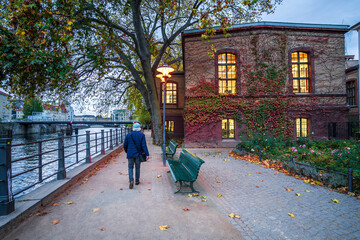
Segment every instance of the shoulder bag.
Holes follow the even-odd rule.
[[[142,154],[140,151],[135,141],[134,140],[133,136],[132,135],[131,133],[130,135],[134,144],[136,148],[139,153],[140,162],[146,162],[146,156],[144,152]]]

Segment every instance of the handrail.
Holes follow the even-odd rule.
[[[33,154],[10,161],[11,164],[18,164],[23,161],[30,160],[35,162],[38,157],[39,164],[24,171],[19,172],[11,176],[11,179],[13,179],[30,172],[37,170],[39,171],[38,176],[39,180],[34,183],[27,186],[15,192],[12,196],[16,196],[28,190],[50,178],[56,176],[54,175],[62,176],[63,172],[82,162],[87,162],[87,157],[79,159],[79,155],[84,156],[85,152],[89,152],[91,157],[100,154],[104,154],[106,149],[112,149],[116,143],[121,144],[125,138],[124,135],[128,129],[124,131],[120,128],[111,129],[112,133],[109,134],[110,131],[104,131],[92,133],[88,131],[84,134],[77,134],[73,136],[64,136],[64,133],[60,134],[57,138],[46,139],[27,143],[13,144],[8,147],[12,148],[33,145],[38,145],[38,152]],[[45,177],[43,178],[44,167],[55,163],[59,162],[58,166],[63,165],[64,169],[59,169],[53,172],[47,173]],[[44,149],[43,151],[44,142],[57,141],[59,147],[50,150]],[[58,156],[53,160],[42,162],[44,156],[52,156],[57,150]],[[76,149],[78,149],[65,155],[64,150]],[[88,136],[89,141],[78,141],[80,137],[83,139]],[[67,142],[72,139],[76,139],[76,143]],[[98,146],[103,149],[99,153]],[[93,151],[95,147],[97,151]],[[93,144],[95,140],[96,144]]]

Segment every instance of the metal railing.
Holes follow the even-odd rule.
[[[43,183],[54,179],[61,180],[66,178],[66,172],[82,162],[90,163],[93,156],[105,154],[106,149],[111,149],[123,142],[127,133],[130,132],[130,128],[117,128],[107,131],[101,130],[101,132],[91,133],[88,131],[84,134],[79,135],[77,129],[74,136],[64,136],[64,132],[58,134],[57,138],[48,139],[39,141],[17,144],[12,144],[12,138],[0,138],[0,216],[8,214],[14,210],[14,197],[34,187]],[[31,145],[33,150],[35,145],[37,149],[37,153],[18,158],[13,160],[12,149],[19,147],[25,148]],[[12,185],[14,181],[19,181],[23,183],[25,178],[35,181],[17,190],[13,194]],[[46,151],[44,151],[44,145],[48,145]],[[13,175],[13,169],[17,170]]]

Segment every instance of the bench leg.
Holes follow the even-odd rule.
[[[190,182],[190,187],[193,193],[195,192],[199,192],[197,191],[193,188],[193,182]]]
[[[179,181],[180,185],[179,189],[178,190],[173,193],[175,194],[177,193],[181,190],[182,186],[182,181]]]

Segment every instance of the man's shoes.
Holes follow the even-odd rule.
[[[137,185],[138,185],[141,183],[139,182],[134,183]]]
[[[129,188],[132,189],[133,189],[134,182],[132,181],[130,181]]]

